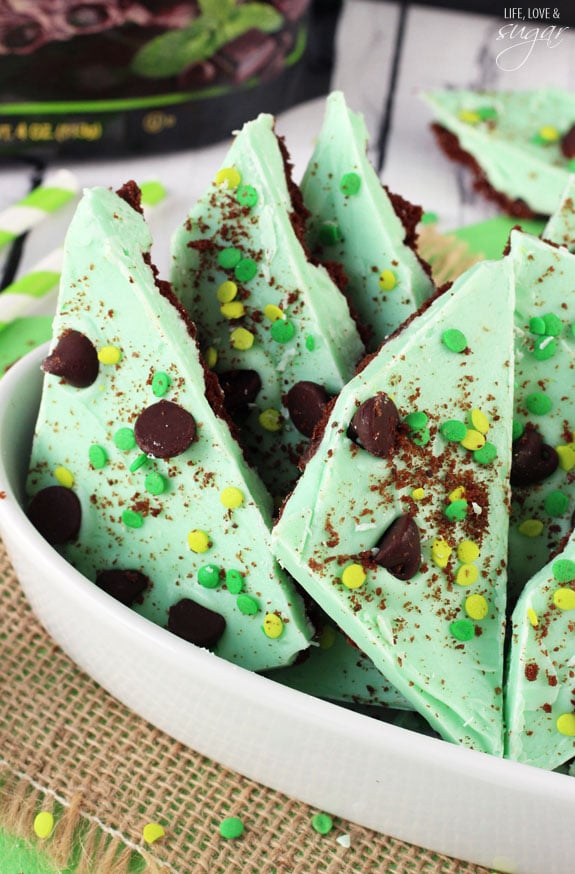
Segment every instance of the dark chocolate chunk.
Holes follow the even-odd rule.
[[[196,431],[195,419],[189,412],[173,402],[162,400],[144,409],[137,418],[134,429],[136,441],[142,452],[157,458],[168,458],[181,454],[190,446],[194,439]]]
[[[348,436],[372,455],[383,458],[389,455],[395,445],[400,418],[395,404],[384,392],[366,400],[358,409],[353,417],[348,430]]]
[[[138,571],[130,570],[110,569],[98,573],[95,582],[97,586],[122,603],[127,606],[131,606],[146,588],[149,584],[149,580],[145,575]]]
[[[564,156],[568,159],[575,158],[575,123],[566,131],[561,140],[561,150]]]
[[[326,405],[330,401],[330,396],[323,386],[311,381],[304,380],[295,384],[286,395],[285,401],[295,428],[306,437],[311,437],[315,427],[321,419]]]
[[[51,544],[62,544],[76,539],[80,528],[82,511],[80,502],[77,496],[71,489],[57,485],[42,488],[32,499],[28,509],[28,518],[43,537]]]
[[[251,28],[224,46],[214,55],[213,60],[217,65],[230,79],[234,84],[240,84],[258,73],[272,60],[278,49],[277,44],[272,37],[255,28]]]
[[[169,610],[168,630],[191,643],[204,647],[211,648],[215,646],[221,637],[227,625],[223,616],[189,599],[185,598],[174,604]]]
[[[224,404],[227,411],[231,416],[240,411],[244,410],[247,405],[254,402],[262,385],[260,376],[255,370],[247,369],[224,371],[217,376],[224,395]]]
[[[91,341],[81,332],[70,330],[62,335],[53,351],[42,363],[42,370],[47,373],[59,376],[68,384],[78,388],[84,388],[90,386],[96,380],[99,370],[97,351]]]
[[[527,486],[542,481],[551,475],[557,468],[559,461],[558,455],[555,449],[549,445],[544,443],[541,435],[535,428],[527,426],[523,433],[512,445],[512,460],[510,480],[512,486]]]
[[[405,514],[396,519],[389,527],[380,539],[376,546],[377,552],[374,557],[375,562],[386,569],[394,576],[401,580],[411,579],[418,571],[421,563],[421,556],[420,533],[417,525],[411,516]]]

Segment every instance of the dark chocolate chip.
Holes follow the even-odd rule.
[[[559,463],[558,455],[555,449],[549,445],[544,443],[541,435],[535,428],[527,426],[523,434],[512,444],[512,460],[510,480],[512,486],[527,486],[541,481],[553,474]]]
[[[315,427],[321,419],[326,405],[330,401],[330,396],[323,386],[311,381],[303,381],[296,383],[287,394],[285,400],[291,419],[296,429],[306,437],[311,437]]]
[[[43,537],[51,544],[61,544],[76,539],[80,528],[82,514],[80,501],[74,492],[68,488],[57,485],[44,488],[33,497],[28,508],[28,517],[32,523]]]
[[[561,140],[561,150],[564,156],[569,159],[575,158],[575,123],[566,131]]]
[[[47,373],[56,375],[62,378],[66,383],[78,388],[84,388],[90,386],[97,379],[99,368],[97,352],[91,341],[83,334],[77,331],[71,330],[62,335],[53,351],[42,363],[42,369]]]
[[[411,579],[418,571],[421,563],[421,556],[420,533],[417,525],[411,516],[405,514],[396,519],[382,536],[376,546],[377,552],[374,557],[375,562],[386,569],[394,576],[401,580]]]
[[[348,430],[348,436],[372,455],[383,458],[388,456],[395,445],[400,418],[395,404],[384,392],[366,400],[358,409],[353,417]]]
[[[194,439],[196,431],[195,419],[189,412],[173,402],[162,400],[148,407],[141,412],[136,421],[134,431],[137,444],[144,453],[159,458],[168,458],[181,454],[190,446]]]
[[[250,404],[254,402],[262,385],[260,376],[256,371],[249,369],[237,369],[223,372],[217,375],[224,395],[224,404],[227,411],[232,416],[236,413],[243,410]]]
[[[223,616],[189,599],[185,598],[175,604],[169,609],[168,630],[191,643],[204,647],[211,648],[215,646],[221,637],[227,625]]]
[[[131,606],[146,588],[149,584],[149,580],[145,575],[138,571],[130,570],[110,569],[98,573],[95,582],[97,586],[122,603],[127,606]]]

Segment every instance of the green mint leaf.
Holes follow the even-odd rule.
[[[199,5],[202,15],[219,22],[225,21],[237,6],[236,0],[199,0]]]
[[[188,27],[178,30],[168,32],[153,39],[142,47],[137,53],[132,61],[132,69],[136,74],[149,78],[163,78],[178,74],[189,65],[202,60],[210,56],[214,50],[213,37],[211,32],[205,26],[201,19],[196,19]]]
[[[273,7],[261,2],[248,2],[237,7],[236,13],[238,18],[243,23],[244,31],[253,28],[269,33],[279,30],[284,23],[283,16]]]

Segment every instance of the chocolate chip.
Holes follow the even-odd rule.
[[[575,123],[566,131],[561,140],[561,150],[564,156],[568,159],[575,158]]]
[[[53,545],[75,540],[79,532],[81,521],[81,504],[75,493],[68,488],[57,485],[53,485],[40,490],[32,499],[28,509],[28,516],[31,522],[45,539]]]
[[[223,372],[217,375],[224,395],[224,404],[227,411],[231,416],[243,410],[250,404],[254,402],[262,385],[260,376],[256,371],[248,369],[237,369]]]
[[[145,575],[138,571],[130,570],[110,569],[98,573],[95,582],[97,586],[122,603],[127,606],[131,606],[133,603],[146,588],[149,584],[149,580]]]
[[[421,563],[420,533],[417,525],[411,516],[405,514],[396,519],[385,532],[376,546],[377,552],[374,557],[375,562],[389,571],[392,575],[401,580],[411,579],[418,571]]]
[[[42,370],[47,373],[56,375],[62,378],[66,383],[78,388],[84,388],[90,386],[97,379],[99,368],[97,352],[94,346],[86,336],[78,331],[71,330],[62,335],[53,351],[42,363]]]
[[[211,648],[216,645],[225,630],[226,624],[223,616],[189,599],[185,598],[175,604],[169,609],[168,630],[191,643],[204,647]]]
[[[353,417],[348,430],[348,437],[361,446],[372,455],[382,458],[387,457],[391,452],[395,444],[400,418],[395,404],[384,392],[366,400],[358,409]]]
[[[557,468],[559,461],[558,454],[554,448],[544,443],[541,435],[535,428],[527,426],[523,433],[512,445],[512,459],[510,481],[512,486],[527,486],[542,481],[551,475]]]
[[[169,401],[162,400],[148,407],[141,412],[136,421],[134,431],[137,444],[144,453],[159,458],[168,458],[181,454],[190,446],[194,439],[196,431],[196,425],[194,417],[179,405]]]
[[[330,401],[330,396],[322,385],[306,380],[295,383],[286,395],[285,402],[290,414],[291,419],[296,429],[306,437],[311,437],[315,427],[321,419],[326,405]]]

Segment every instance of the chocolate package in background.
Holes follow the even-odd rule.
[[[206,145],[226,137],[243,122],[261,112],[278,113],[299,102],[328,92],[330,84],[336,26],[342,0],[113,0],[82,2],[76,0],[0,0],[0,158],[9,160],[24,155],[41,162],[57,155],[77,158],[154,153]]]

